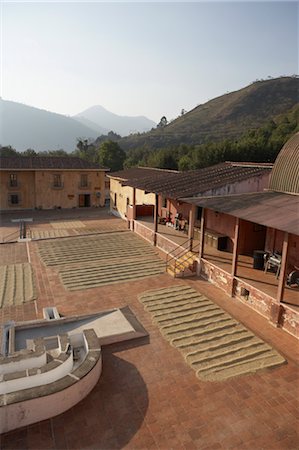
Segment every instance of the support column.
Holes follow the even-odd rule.
[[[205,225],[205,221],[206,211],[204,207],[202,210],[201,222],[200,237],[199,258],[200,261],[204,256],[204,241]]]
[[[133,209],[133,215],[131,223],[131,230],[134,231],[134,221],[136,218],[136,189],[134,186],[133,191],[132,207]]]
[[[157,237],[158,227],[158,202],[159,198],[158,194],[155,194],[155,199],[154,216],[154,240],[153,244],[156,246]]]
[[[289,234],[285,231],[282,250],[282,255],[278,287],[277,292],[276,303],[272,305],[271,310],[271,314],[270,321],[277,325],[279,323],[281,307],[280,305],[283,298],[286,277],[287,261],[288,252],[289,238]]]
[[[192,251],[193,246],[194,232],[195,214],[196,210],[196,206],[194,205],[192,205],[189,212],[189,226],[188,230],[189,246],[189,251]]]
[[[231,291],[231,296],[233,296],[234,290],[234,279],[236,275],[237,271],[238,254],[239,240],[240,220],[240,219],[236,217],[235,224],[234,238],[233,255],[231,273],[232,278]]]

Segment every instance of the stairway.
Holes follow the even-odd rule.
[[[196,275],[197,257],[198,249],[197,250],[198,245],[193,247],[192,251],[188,250],[189,246],[190,240],[185,242],[187,249],[181,247],[183,246],[178,246],[172,253],[167,255],[166,268],[167,273],[175,278],[178,277],[188,277]]]

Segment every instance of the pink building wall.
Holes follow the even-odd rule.
[[[258,192],[263,190],[268,187],[269,180],[270,174],[270,170],[262,175],[254,177],[237,182],[233,183],[229,183],[225,185],[218,188],[212,189],[199,193],[196,195],[202,197],[207,196],[225,195],[234,194],[239,194],[251,192]],[[158,212],[160,216],[165,217],[167,212],[170,212],[171,216],[171,219],[173,219],[177,213],[180,213],[185,220],[189,220],[189,212],[191,208],[191,205],[174,199],[167,198],[167,206],[163,208],[162,202],[163,200],[161,195],[159,195]]]

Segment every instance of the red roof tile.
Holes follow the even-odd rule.
[[[6,170],[4,169],[15,170],[29,170],[27,169],[38,170],[44,169],[69,170],[75,169],[82,170],[103,170],[107,171],[110,169],[106,169],[98,165],[84,160],[80,158],[70,156],[68,157],[53,157],[49,156],[45,157],[41,156],[32,157],[20,156],[14,157],[0,157],[0,170]]]

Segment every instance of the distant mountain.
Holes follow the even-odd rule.
[[[108,111],[100,105],[96,105],[89,108],[74,116],[73,117],[74,119],[82,121],[86,124],[91,123],[94,125],[106,128],[109,131],[113,131],[119,135],[124,136],[128,135],[132,133],[138,133],[147,131],[154,127],[156,127],[156,123],[149,119],[143,116],[138,116],[134,117],[130,116],[121,116]]]
[[[84,125],[93,130],[97,133],[97,136],[106,135],[107,135],[110,130],[109,128],[104,128],[82,116],[73,116],[73,119]]]
[[[258,128],[277,115],[285,113],[299,102],[299,79],[295,77],[281,77],[281,78],[258,81],[240,90],[223,95],[198,106],[189,112],[181,116],[164,127],[159,127],[147,133],[125,137],[120,140],[120,145],[124,150],[144,147],[148,149],[156,149],[183,144],[198,144],[225,139],[234,139],[239,137],[249,130]]]
[[[0,144],[3,146],[10,145],[18,151],[22,151],[28,148],[32,148],[37,151],[55,150],[61,148],[67,151],[72,151],[76,148],[77,138],[95,138],[100,134],[94,130],[70,117],[10,101],[0,100]]]

